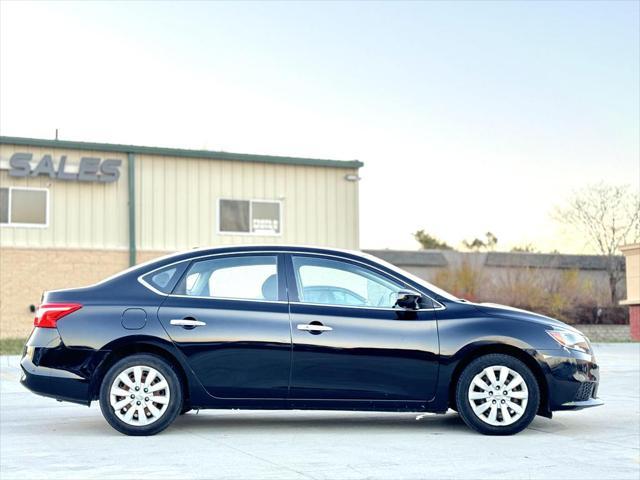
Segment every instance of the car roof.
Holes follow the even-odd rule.
[[[342,256],[349,256],[361,258],[373,259],[374,257],[363,252],[352,250],[327,247],[303,245],[283,244],[256,244],[248,245],[245,244],[241,245],[230,245],[211,247],[203,247],[174,253],[154,260],[169,260],[176,261],[193,257],[224,253],[245,252],[260,252],[264,251],[285,252],[315,253],[326,254],[339,254]]]
[[[336,255],[343,258],[362,261],[371,264],[395,277],[401,276],[406,283],[418,285],[437,297],[442,297],[450,299],[454,297],[438,288],[408,272],[403,271],[383,260],[370,254],[354,250],[317,246],[284,244],[250,245],[229,245],[214,247],[195,248],[190,250],[179,252],[156,258],[142,264],[138,264],[101,281],[97,285],[114,282],[125,281],[132,276],[140,277],[154,271],[177,263],[211,255],[241,252],[284,252],[313,253],[323,255]]]
[[[263,245],[259,244],[249,245],[229,245],[213,247],[202,247],[173,253],[159,257],[154,258],[146,262],[140,263],[103,280],[98,283],[103,283],[133,274],[140,275],[140,272],[151,271],[161,268],[168,265],[195,258],[218,254],[240,252],[262,252],[266,251],[279,252],[283,252],[316,253],[320,254],[333,255],[337,254],[342,257],[358,259],[366,259],[370,261],[380,260],[375,257],[365,253],[353,250],[324,247],[302,245],[270,244]]]
[[[229,245],[212,247],[196,248],[190,251],[197,251],[204,252],[208,251],[215,252],[230,250],[247,251],[269,250],[288,251],[311,251],[316,252],[323,251],[328,253],[335,252],[345,253],[357,255],[361,255],[361,252],[354,250],[345,249],[310,245],[290,244],[243,244],[239,245]]]

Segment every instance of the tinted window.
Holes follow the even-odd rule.
[[[175,286],[180,276],[187,266],[188,262],[183,262],[178,264],[169,266],[162,269],[156,270],[142,277],[144,281],[157,290],[167,294],[171,292]]]
[[[222,232],[231,232],[250,233],[250,202],[245,200],[229,200],[221,199],[219,205],[219,230]]]
[[[237,256],[198,261],[192,264],[177,289],[176,293],[192,296],[276,301],[278,297],[277,257],[273,256]]]
[[[309,287],[304,287],[303,296],[306,302],[313,303],[320,303],[346,305],[362,306],[367,304],[366,299],[355,293],[342,288],[327,286],[313,286]]]
[[[165,289],[168,285],[175,274],[177,268],[173,267],[174,268],[167,269],[161,272],[153,274],[151,278],[152,283],[160,288]]]
[[[402,289],[400,285],[369,269],[346,262],[328,259],[312,257],[294,257],[293,262],[300,300],[309,303],[327,304],[353,306],[390,307],[395,305],[398,291]]]

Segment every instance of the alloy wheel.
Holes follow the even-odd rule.
[[[528,389],[525,380],[517,371],[502,365],[494,365],[485,368],[472,379],[468,391],[468,399],[474,413],[482,421],[493,426],[505,426],[513,424],[524,415],[529,397]]]
[[[143,365],[137,365],[127,368],[117,375],[110,388],[109,397],[110,403],[117,417],[122,421],[131,426],[144,426],[154,423],[163,416],[167,409],[170,399],[170,390],[169,385],[164,376],[159,371],[152,367]]]

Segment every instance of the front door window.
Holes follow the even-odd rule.
[[[398,291],[402,289],[400,285],[369,269],[350,263],[324,258],[294,256],[293,261],[300,301],[306,303],[348,306],[376,307],[391,308],[395,305]]]

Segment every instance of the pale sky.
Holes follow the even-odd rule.
[[[593,182],[628,183],[640,188],[640,14],[639,1],[331,3],[96,2],[36,3],[1,1],[0,6],[0,134],[52,138],[59,127],[61,139],[189,148],[363,161],[360,186],[361,248],[417,248],[411,233],[422,228],[453,245],[491,231],[498,236],[500,250],[530,242],[540,249],[585,252],[585,240],[560,228],[549,216],[553,206],[562,203],[572,190]]]

